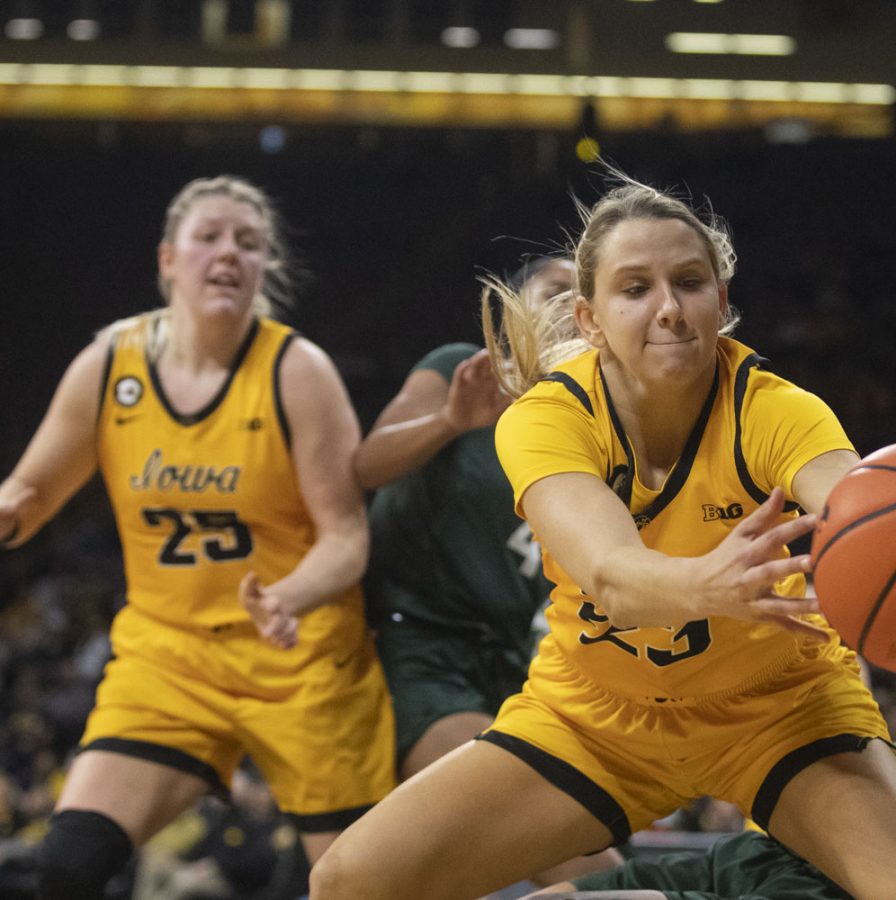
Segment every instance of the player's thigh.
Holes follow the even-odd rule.
[[[405,756],[400,766],[400,777],[406,780],[449,752],[473,739],[492,724],[493,717],[481,712],[458,712],[445,715],[430,725]]]
[[[76,756],[69,771],[55,811],[74,809],[102,813],[120,825],[137,847],[191,806],[209,790],[209,783],[200,776],[169,766],[115,752],[88,750]]]
[[[896,753],[884,740],[871,740],[864,750],[825,757],[796,774],[781,793],[769,823],[771,834],[856,896],[876,900],[891,896],[896,879],[896,831],[893,827],[893,813],[896,808]]]
[[[458,900],[480,897],[571,857],[605,848],[613,840],[609,830],[568,794],[555,787],[519,758],[497,746],[477,741],[458,748],[400,786],[339,837],[312,875],[313,900],[337,900],[364,895],[365,900]]]

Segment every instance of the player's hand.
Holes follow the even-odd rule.
[[[809,554],[787,557],[784,547],[795,539],[812,531],[816,521],[815,515],[805,515],[781,522],[784,505],[784,493],[777,487],[760,507],[736,526],[720,545],[700,559],[706,579],[703,586],[707,593],[709,614],[727,616],[740,619],[771,622],[796,634],[816,640],[827,640],[827,633],[822,629],[800,619],[803,615],[820,612],[815,598],[783,596],[775,591],[774,584],[791,575],[807,573],[810,568]]]
[[[447,400],[443,412],[444,417],[458,433],[494,425],[512,400],[500,388],[492,370],[487,350],[481,350],[457,366],[452,376]]]
[[[4,542],[13,540],[19,529],[22,507],[36,495],[36,490],[31,486],[19,488],[16,490],[7,492],[0,504],[0,541]],[[11,483],[7,481],[6,488],[10,487]]]
[[[248,611],[261,637],[273,645],[282,649],[290,649],[298,644],[298,618],[289,612],[282,597],[263,586],[255,572],[249,572],[241,581],[239,587],[239,598],[244,608]]]

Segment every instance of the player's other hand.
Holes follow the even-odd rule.
[[[239,587],[239,597],[240,601],[251,617],[261,637],[271,644],[282,649],[290,649],[298,644],[298,619],[287,610],[285,602],[282,597],[263,586],[255,572],[249,572],[242,580]]]
[[[715,549],[699,560],[704,563],[712,606],[710,614],[724,615],[740,619],[771,622],[795,634],[818,641],[828,640],[828,633],[799,617],[819,611],[815,597],[795,597],[779,594],[775,585],[789,576],[806,573],[811,568],[808,554],[788,556],[784,546],[813,530],[817,518],[812,514],[782,521],[784,492],[776,486],[766,501],[750,515],[743,519]]]
[[[32,487],[27,486],[19,488],[11,478],[4,486],[4,495],[0,502],[0,541],[13,541],[18,531],[23,507],[36,496],[36,490]]]
[[[500,388],[491,367],[490,359],[486,350],[480,350],[474,355],[460,363],[455,370],[449,386],[449,393],[443,413],[446,419],[458,433],[494,425],[512,400]]]

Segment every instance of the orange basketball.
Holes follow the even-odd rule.
[[[822,611],[847,644],[874,665],[896,672],[896,445],[889,445],[865,457],[838,482],[828,498],[813,535],[811,550],[815,591]]]

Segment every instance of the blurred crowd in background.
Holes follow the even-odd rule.
[[[335,356],[366,429],[408,370],[428,349],[449,340],[477,340],[477,273],[512,271],[526,254],[560,252],[577,223],[571,193],[587,203],[601,191],[600,174],[574,159],[570,136],[515,132],[323,130],[291,135],[275,156],[258,148],[255,132],[245,126],[197,128],[170,135],[146,127],[6,126],[0,146],[3,234],[16,236],[16,251],[7,258],[0,377],[1,465],[8,472],[45,409],[53,386],[78,348],[104,323],[153,304],[155,251],[165,201],[187,178],[227,171],[247,176],[269,189],[292,224],[303,276],[294,324]],[[731,221],[739,262],[730,297],[745,316],[737,336],[771,359],[773,369],[819,394],[834,408],[862,455],[896,440],[896,302],[896,226],[889,212],[896,197],[896,158],[892,140],[820,140],[798,145],[771,145],[761,133],[699,135],[651,134],[606,137],[604,153],[636,178],[710,197],[716,211]],[[109,653],[108,622],[125,601],[117,537],[100,485],[91,484],[30,544],[0,559],[0,897],[29,897],[33,846],[41,835]],[[278,821],[266,790],[249,767],[238,777],[233,808],[212,799],[156,839],[112,889],[122,899],[233,897],[275,900],[301,895],[305,873],[293,833]],[[712,831],[738,830],[742,821],[722,804],[700,803],[656,827]],[[877,697],[896,731],[896,678],[872,671]]]

